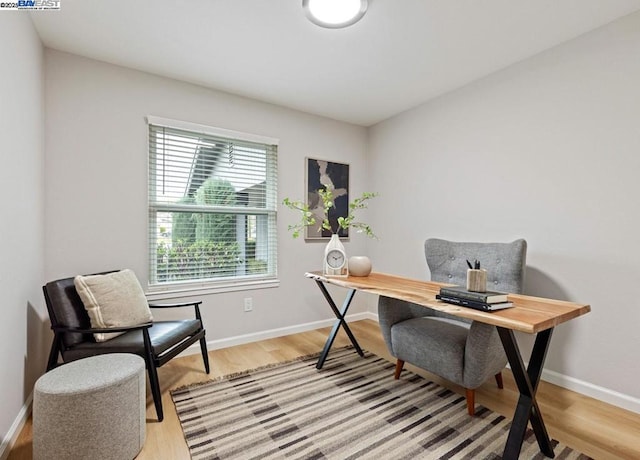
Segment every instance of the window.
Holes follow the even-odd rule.
[[[277,269],[276,229],[277,187],[277,141],[273,139],[149,116],[149,282],[151,289],[178,290],[193,288],[252,284],[275,280]]]

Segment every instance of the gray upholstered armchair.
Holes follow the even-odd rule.
[[[507,359],[495,326],[469,321],[404,301],[381,296],[378,305],[380,327],[388,349],[397,360],[395,378],[399,377],[406,361],[466,388],[467,405],[470,416],[475,414],[474,391],[489,378],[494,375],[498,386],[502,388],[501,370],[506,366]],[[425,243],[425,255],[431,274],[431,280],[452,284],[466,285],[466,259],[481,261],[482,267],[487,269],[487,289],[520,294],[523,286],[527,243],[522,238],[511,243],[476,243],[454,242],[438,239],[428,239]]]

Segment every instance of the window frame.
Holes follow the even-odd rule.
[[[278,287],[279,283],[277,265],[277,149],[279,139],[183,121],[170,119],[150,115],[146,117],[147,130],[147,213],[148,218],[147,233],[147,297],[151,300],[164,299],[206,294]],[[271,166],[267,157],[266,172],[271,170],[274,176],[267,179],[267,187],[271,186],[275,189],[266,195],[267,203],[265,208],[224,208],[224,213],[231,213],[251,215],[261,214],[267,217],[267,227],[272,235],[269,239],[268,262],[272,274],[233,276],[216,279],[198,279],[157,283],[152,283],[157,264],[155,257],[155,250],[151,250],[158,242],[152,235],[157,233],[157,224],[152,226],[152,216],[159,212],[170,212],[177,209],[181,205],[163,204],[153,200],[151,189],[153,179],[150,161],[151,157],[150,126],[181,130],[194,134],[199,134],[234,140],[275,146],[276,150]]]

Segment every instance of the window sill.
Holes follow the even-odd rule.
[[[279,287],[279,279],[269,279],[267,280],[248,280],[232,282],[225,282],[190,285],[173,285],[148,287],[145,293],[147,300],[154,301],[216,294],[230,292],[274,288]]]

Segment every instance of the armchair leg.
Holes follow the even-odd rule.
[[[163,413],[162,400],[157,373],[157,369],[153,363],[149,363],[148,372],[152,394],[157,415],[159,422],[163,421]]]
[[[396,363],[396,366],[394,375],[394,379],[398,380],[402,372],[405,361],[398,359]]]
[[[500,372],[496,374],[495,377],[496,382],[499,389],[503,389],[503,380],[501,372]]]
[[[207,346],[205,337],[203,336],[200,340],[200,345],[204,363],[206,373],[209,374],[210,372],[209,360]]]
[[[468,413],[471,417],[475,415],[475,390],[473,389],[466,389],[466,398]]]
[[[154,360],[151,342],[148,332],[148,329],[142,329],[143,337],[145,348],[145,360],[155,407],[159,423],[163,420],[162,396],[160,390],[156,366]]]

